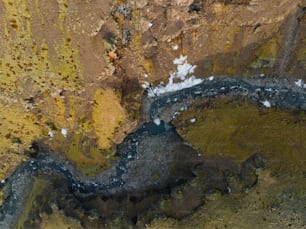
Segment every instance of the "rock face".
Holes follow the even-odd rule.
[[[200,77],[212,75],[241,75],[248,76],[264,74],[280,77],[305,77],[305,57],[302,53],[305,48],[304,35],[305,37],[305,21],[303,1],[275,0],[265,1],[261,0],[245,1],[198,1],[156,1],[147,4],[140,8],[133,9],[133,15],[131,21],[124,21],[123,26],[129,28],[132,35],[130,49],[125,51],[122,60],[123,64],[132,59],[137,60],[127,67],[126,73],[133,72],[141,77],[146,73],[153,82],[168,76],[169,72],[173,70],[172,59],[181,54],[187,55],[190,62],[198,65],[196,75]],[[139,71],[135,73],[135,66]]]

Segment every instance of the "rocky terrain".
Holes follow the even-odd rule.
[[[33,187],[29,192],[41,208],[25,205],[25,209],[34,209],[35,214],[29,210],[25,210],[27,217],[33,213],[38,222],[34,223],[23,217],[17,222],[26,225],[40,225],[44,228],[51,228],[58,222],[75,227],[98,228],[98,215],[102,213],[111,216],[103,221],[109,227],[118,227],[122,224],[140,226],[150,223],[151,228],[207,227],[253,228],[251,226],[279,228],[286,227],[300,228],[305,225],[304,208],[298,204],[305,200],[305,172],[299,162],[305,160],[305,147],[303,139],[305,128],[303,87],[306,80],[305,0],[169,0],[140,1],[124,0],[86,1],[68,0],[46,1],[10,0],[0,2],[0,146],[0,180],[10,177],[22,162],[35,159],[37,151],[31,142],[42,142],[51,153],[69,162],[70,170],[76,169],[81,176],[97,176],[113,169],[123,155],[118,154],[117,144],[127,147],[123,140],[129,133],[137,132],[144,122],[162,120],[172,123],[182,138],[208,161],[212,158],[218,158],[216,162],[220,168],[227,168],[228,160],[234,160],[236,167],[258,152],[267,162],[268,166],[264,172],[256,172],[259,182],[249,191],[237,187],[236,194],[225,196],[217,191],[210,195],[198,187],[198,199],[188,205],[182,200],[191,198],[183,184],[163,197],[154,194],[131,201],[105,200],[74,204],[84,210],[72,211],[67,202],[58,200],[60,193],[70,193],[54,183],[38,176],[29,187]],[[213,75],[214,79],[197,94],[199,88],[159,100],[147,98],[143,85],[155,88],[161,81],[166,82],[177,66],[173,61],[180,56],[186,56],[189,63],[196,67],[192,73],[200,80]],[[126,206],[126,213],[108,213],[102,210],[111,205]],[[188,185],[209,183],[205,174],[212,171],[198,172],[199,182],[195,179]],[[47,189],[59,191],[47,201],[42,201]],[[7,196],[0,191],[0,203],[7,201]],[[237,77],[244,81],[235,91]],[[66,183],[62,175],[55,181]],[[152,178],[159,179],[160,173],[154,173]],[[211,180],[215,189],[220,183]],[[246,224],[250,216],[255,223]],[[143,171],[136,166],[134,174]],[[236,176],[240,173],[234,169],[230,169]],[[153,210],[144,214],[149,205]],[[145,203],[157,202],[155,207]],[[131,215],[133,208],[138,215]],[[286,161],[279,164],[274,161]],[[175,79],[176,84],[182,79]],[[170,205],[177,206],[171,210]],[[271,195],[276,197],[271,201]],[[187,210],[180,207],[187,206]]]

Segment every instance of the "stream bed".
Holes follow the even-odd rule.
[[[85,228],[117,228],[126,226],[143,228],[146,224],[149,228],[186,228],[207,226],[239,228],[250,215],[253,221],[266,222],[258,225],[262,227],[275,223],[277,229],[291,224],[297,228],[305,226],[305,208],[299,204],[306,200],[306,192],[305,171],[302,163],[306,160],[305,152],[306,120],[305,114],[306,104],[306,91],[285,80],[263,79],[252,79],[244,80],[224,77],[211,80],[205,80],[199,85],[155,97],[143,99],[142,121],[137,130],[127,136],[117,147],[118,160],[110,168],[95,176],[89,177],[82,175],[69,163],[55,156],[43,142],[37,141],[33,146],[37,156],[19,166],[11,176],[1,182],[0,187],[5,196],[0,211],[0,228],[41,228],[41,224],[47,229],[48,215],[57,214],[76,220],[75,224]],[[271,214],[270,218],[261,219],[267,212]],[[244,216],[242,220],[235,219],[236,214]]]

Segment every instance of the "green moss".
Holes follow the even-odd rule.
[[[3,191],[0,191],[0,208],[2,206],[4,199],[4,195]]]
[[[67,144],[66,143],[64,149],[64,153],[69,160],[73,162],[77,169],[85,175],[89,175],[90,176],[99,173],[109,167],[113,158],[113,150],[109,149],[101,150],[95,143],[95,141],[79,134],[74,134]]]
[[[282,36],[278,35],[265,42],[257,48],[253,55],[254,57],[250,65],[251,68],[256,68],[254,69],[261,68],[272,68],[274,64],[280,49],[280,47]]]
[[[302,40],[302,42],[297,45],[301,46],[297,51],[297,60],[300,61],[305,61],[306,59],[306,38]]]
[[[297,165],[301,165],[301,160],[306,149],[306,145],[301,136],[306,136],[306,113],[303,111],[289,111],[278,109],[267,109],[259,110],[257,106],[243,102],[236,102],[226,99],[215,102],[213,108],[208,108],[202,107],[200,115],[198,108],[194,107],[194,112],[191,110],[181,116],[181,120],[187,120],[193,117],[197,117],[197,124],[188,126],[185,130],[182,125],[178,132],[183,134],[184,138],[202,152],[205,156],[216,156],[232,158],[239,163],[255,153],[261,152],[266,157],[272,159],[276,157],[279,161],[274,162],[275,169],[283,161],[291,162]],[[181,122],[177,120],[177,126]]]

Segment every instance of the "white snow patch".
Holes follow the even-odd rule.
[[[161,123],[161,120],[159,118],[156,118],[155,117],[154,122],[158,127]]]
[[[178,50],[179,46],[177,45],[173,45],[175,46],[172,46],[173,51],[174,50]]]
[[[169,39],[167,39],[167,42],[170,43],[172,41],[169,37]]]
[[[1,184],[3,184],[7,182],[3,179],[2,181],[1,179]]]
[[[152,21],[151,23],[150,21],[148,24],[149,27],[152,27],[153,25]]]
[[[208,77],[209,82],[210,81],[214,80],[214,76],[209,76],[211,77]]]
[[[180,108],[180,111],[186,111],[188,109],[187,106],[184,106]]]
[[[173,61],[173,64],[180,65],[186,62],[187,60],[187,56],[180,55],[180,57],[179,58],[175,58]]]
[[[271,106],[270,102],[267,100],[261,102],[265,107],[270,108]]]
[[[265,77],[265,74],[260,74],[260,77]]]
[[[147,78],[148,78],[148,74],[144,74],[144,77]]]
[[[301,88],[306,88],[306,85],[302,79],[297,79],[299,80],[295,81],[295,85]]]
[[[174,119],[181,113],[179,112],[175,112],[172,117]]]
[[[175,72],[171,73],[168,80],[168,84],[164,85],[162,81],[158,87],[152,88],[149,83],[145,82],[143,85],[144,88],[150,89],[148,92],[148,96],[151,97],[157,96],[164,93],[169,92],[171,92],[191,87],[200,83],[204,80],[198,79],[194,76],[190,74],[193,74],[196,67],[196,65],[192,65],[187,62],[187,57],[182,55],[178,58],[175,58],[173,61],[174,64],[177,65],[177,69]],[[181,81],[176,83],[175,84],[174,80],[177,79]]]
[[[49,130],[48,135],[51,139],[52,138],[54,137],[54,133],[50,131]]]
[[[61,130],[61,134],[65,137],[67,137],[68,131],[67,129],[63,128]]]
[[[191,118],[190,121],[190,123],[195,123],[196,122],[196,118]]]

